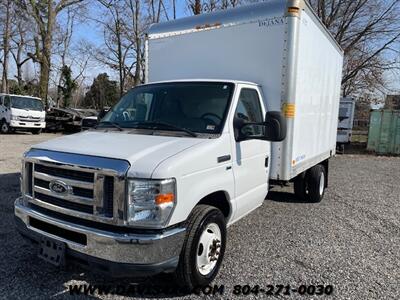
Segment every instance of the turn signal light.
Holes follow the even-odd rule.
[[[174,201],[174,194],[170,193],[166,194],[160,194],[155,197],[155,201],[157,205],[159,205],[165,203],[169,203]]]

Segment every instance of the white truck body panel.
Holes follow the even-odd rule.
[[[355,103],[354,99],[349,97],[341,98],[339,109],[339,120],[337,134],[337,143],[343,144],[351,142],[352,131],[354,119]]]
[[[287,17],[287,2],[274,0],[254,5],[241,7],[228,13],[220,12],[154,25],[150,30],[146,46],[146,72],[148,82],[169,80],[202,79],[206,80],[218,78],[253,82],[261,87],[265,106],[268,111],[281,110],[288,116],[288,138],[281,143],[273,143],[272,150],[270,179],[290,180],[303,171],[335,154],[336,134],[343,54],[340,48],[305,3],[299,18]]]

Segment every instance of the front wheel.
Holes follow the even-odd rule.
[[[2,134],[6,134],[10,132],[10,127],[6,121],[4,120],[2,120],[0,126],[0,131]]]
[[[193,210],[188,220],[187,234],[181,254],[179,263],[176,272],[177,283],[182,286],[191,290],[195,288],[200,288],[208,285],[214,279],[217,274],[224,256],[226,240],[226,224],[225,219],[221,211],[214,207],[206,205],[198,205]]]

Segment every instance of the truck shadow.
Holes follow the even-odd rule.
[[[168,298],[186,295],[190,293],[177,288],[174,283],[172,275],[164,274],[146,278],[130,278],[114,279],[101,274],[97,274],[77,265],[72,265],[64,269],[57,268],[40,260],[36,254],[37,249],[32,244],[21,237],[14,226],[14,208],[13,204],[16,198],[20,196],[19,173],[9,173],[0,175],[0,271],[0,282],[6,287],[5,298],[12,298],[12,293],[18,292],[22,298],[62,298],[81,295],[86,298],[99,299],[107,295],[117,295],[138,298]],[[7,292],[10,292],[10,297],[7,297]]]
[[[286,203],[310,203],[306,201],[298,198],[294,195],[296,194],[283,191],[269,191],[267,196],[266,199],[266,200],[270,200],[275,202]]]

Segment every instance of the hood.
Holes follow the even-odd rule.
[[[45,111],[26,110],[24,109],[11,108],[11,115],[16,116],[25,117],[23,118],[32,117],[36,118],[39,117],[45,117]]]
[[[33,148],[63,152],[120,159],[128,161],[131,165],[128,175],[134,177],[150,178],[155,168],[163,161],[172,156],[182,151],[205,141],[204,139],[185,137],[163,136],[148,135],[130,134],[126,132],[107,132],[88,131],[54,139],[34,146]]]

